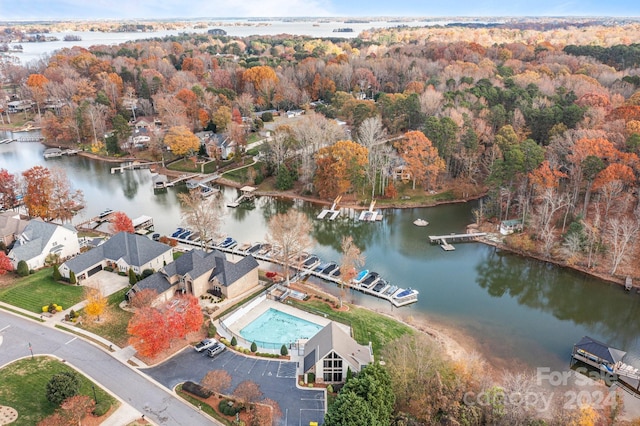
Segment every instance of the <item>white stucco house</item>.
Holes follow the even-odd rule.
[[[146,268],[156,271],[173,261],[173,249],[168,245],[154,241],[145,236],[121,232],[110,238],[102,244],[63,263],[59,269],[62,276],[68,279],[72,270],[78,281],[86,279],[106,267],[110,267],[117,271],[126,273],[131,268],[137,274],[141,274]]]
[[[57,255],[59,260],[63,260],[76,255],[81,251],[76,229],[70,224],[61,225],[45,222],[41,219],[31,219],[22,232],[17,237],[14,245],[8,256],[11,260],[15,269],[20,261],[24,260],[30,269],[38,269],[45,266],[45,261],[49,255]]]
[[[348,368],[355,374],[360,372],[362,368],[372,363],[374,360],[372,347],[358,344],[351,336],[332,321],[305,343],[304,348],[304,373],[314,373],[317,383],[343,383],[346,379]]]

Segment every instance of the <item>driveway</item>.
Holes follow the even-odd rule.
[[[104,296],[108,296],[124,288],[129,286],[128,276],[122,276],[115,273],[102,270],[81,282],[82,286],[89,287],[98,288]]]
[[[2,341],[0,348],[0,366],[21,358],[30,356],[29,343],[35,355],[53,355],[62,359],[107,389],[158,425],[177,426],[185,426],[218,424],[189,404],[176,397],[161,386],[153,382],[145,375],[118,360],[98,347],[75,336],[20,316],[7,313],[0,309],[0,334]]]
[[[280,424],[287,426],[307,426],[312,420],[322,424],[324,415],[324,392],[320,390],[300,389],[296,387],[296,362],[266,359],[243,356],[228,350],[212,359],[190,348],[185,348],[182,352],[156,367],[140,370],[168,388],[173,389],[177,384],[187,381],[199,383],[210,370],[225,370],[232,376],[232,384],[228,393],[232,393],[239,383],[246,380],[250,380],[258,384],[263,396],[277,401],[283,414]]]

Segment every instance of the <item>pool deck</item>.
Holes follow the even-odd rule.
[[[323,327],[330,323],[330,320],[322,316],[309,313],[295,308],[285,303],[282,303],[267,299],[261,302],[247,313],[233,323],[229,323],[225,322],[225,324],[230,330],[239,335],[241,330],[271,308],[308,321],[319,325]],[[351,334],[350,327],[346,325],[338,323],[350,336]]]

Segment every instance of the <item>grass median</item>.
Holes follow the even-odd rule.
[[[23,358],[0,369],[0,405],[12,407],[18,412],[18,419],[11,425],[20,426],[29,426],[34,425],[54,412],[57,406],[47,400],[46,395],[46,385],[54,374],[65,372],[73,372],[77,374],[80,381],[80,395],[85,395],[94,398],[94,386],[95,388],[95,397],[100,404],[108,404],[113,407],[117,401],[89,379],[67,365],[55,359],[47,357]]]

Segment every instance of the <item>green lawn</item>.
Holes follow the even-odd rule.
[[[52,277],[52,268],[45,268],[29,276],[18,279],[14,285],[0,291],[0,301],[37,313],[42,313],[42,307],[51,303],[55,303],[66,309],[78,303],[83,300],[83,287],[64,284],[55,282]]]
[[[119,305],[124,299],[124,295],[129,288],[125,288],[109,296],[108,301],[108,307],[105,312],[101,317],[101,322],[91,322],[85,319],[83,323],[77,326],[103,337],[121,347],[127,346],[129,336],[127,332],[127,327],[130,319],[133,315],[132,313],[121,309]],[[82,310],[79,312],[82,314]]]
[[[28,426],[34,425],[44,418],[52,414],[57,407],[46,399],[46,385],[54,374],[62,372],[77,372],[67,365],[48,357],[23,358],[0,369],[0,405],[10,406],[18,411],[18,420],[11,424],[17,426],[23,425]],[[92,381],[78,373],[81,384],[80,394],[93,397]],[[118,402],[97,385],[95,389],[98,402],[103,404],[107,402],[112,406]]]
[[[370,342],[372,342],[374,353],[378,353],[388,343],[400,337],[413,333],[413,329],[391,318],[353,305],[349,305],[349,311],[343,311],[335,312],[326,302],[315,300],[304,302],[300,302],[292,300],[291,304],[296,307],[315,314],[321,313],[325,314],[329,319],[351,325],[355,339],[358,343],[366,345]]]

